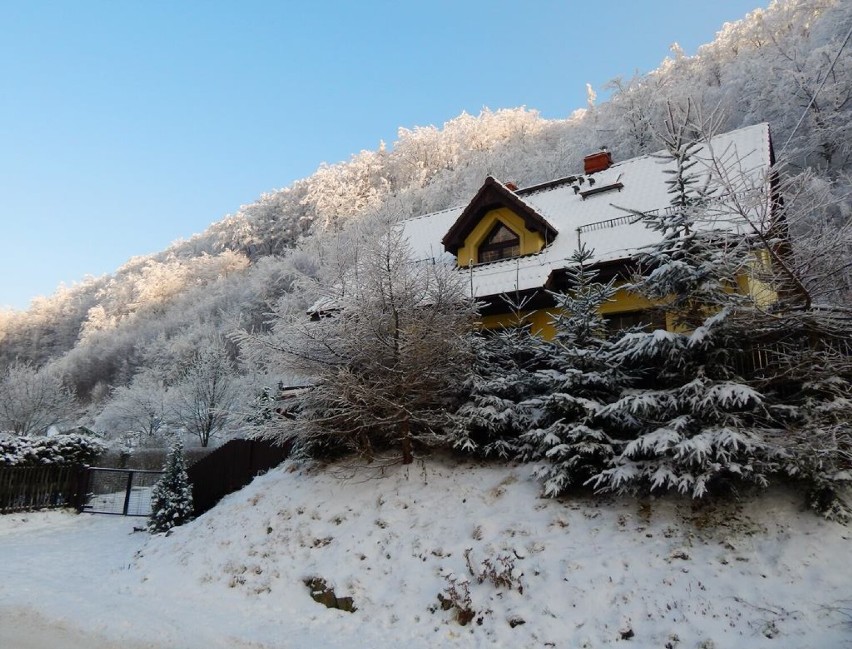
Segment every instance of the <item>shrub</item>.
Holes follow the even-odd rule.
[[[0,435],[0,465],[9,466],[33,466],[55,464],[92,464],[106,449],[106,444],[93,437],[76,433],[44,437]]]

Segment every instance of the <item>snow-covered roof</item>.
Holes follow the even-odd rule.
[[[517,195],[559,233],[540,253],[459,269],[471,278],[465,283],[478,298],[543,287],[553,271],[569,266],[569,259],[581,241],[594,251],[594,264],[628,259],[658,239],[659,235],[647,228],[624,209],[648,212],[667,209],[671,201],[666,180],[672,176],[665,171],[674,169],[674,162],[660,158],[663,151],[612,164],[608,169],[586,176],[581,174],[518,190]],[[744,128],[714,137],[694,154],[698,163],[691,171],[702,173],[711,187],[721,185],[713,166],[713,160],[719,162],[727,176],[729,186],[764,188],[771,159],[769,127],[766,123]],[[441,242],[468,207],[464,205],[402,221],[402,226],[416,259],[455,260]],[[721,216],[713,226],[737,232],[742,225]],[[770,200],[767,191],[763,200]]]

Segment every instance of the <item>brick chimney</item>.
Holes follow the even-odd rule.
[[[584,173],[587,175],[602,171],[608,169],[612,164],[612,157],[610,152],[604,149],[596,153],[588,155],[584,158]]]

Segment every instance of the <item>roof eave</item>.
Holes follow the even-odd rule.
[[[457,254],[458,250],[463,246],[466,238],[479,221],[484,213],[499,207],[506,207],[510,209],[523,219],[525,227],[530,231],[541,233],[550,242],[559,233],[544,217],[523,201],[511,190],[491,176],[488,176],[485,182],[471,201],[463,211],[444,236],[441,241],[445,249],[452,254]]]

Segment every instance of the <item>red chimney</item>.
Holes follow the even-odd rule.
[[[584,158],[584,173],[587,175],[608,169],[612,164],[612,157],[610,152],[603,149],[602,151],[589,155]]]

